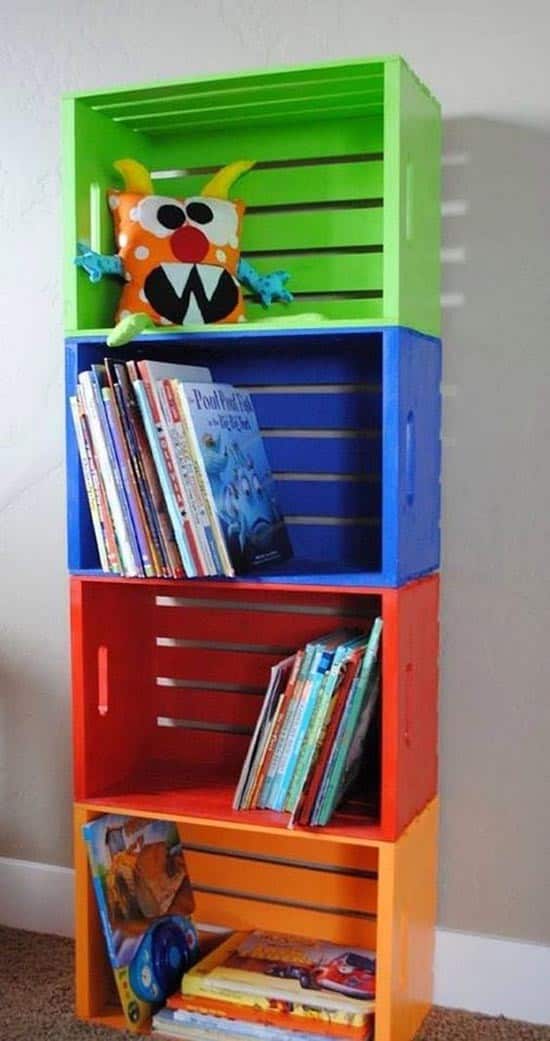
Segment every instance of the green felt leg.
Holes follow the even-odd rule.
[[[133,338],[146,329],[155,327],[151,318],[143,312],[130,315],[119,321],[107,338],[107,346],[112,347],[123,346],[130,342]]]

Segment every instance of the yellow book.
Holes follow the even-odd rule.
[[[182,981],[182,993],[187,995],[220,996],[238,1003],[248,1003],[251,995],[269,1000],[278,1000],[293,1008],[300,1007],[349,1017],[344,1022],[360,1026],[375,1009],[375,956],[372,951],[289,935],[257,931],[237,932],[186,973]]]

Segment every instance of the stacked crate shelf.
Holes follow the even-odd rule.
[[[81,95],[65,100],[66,211],[67,215],[66,341],[67,394],[73,393],[79,372],[106,356],[105,331],[111,324],[118,287],[105,281],[92,287],[70,262],[77,239],[108,252],[114,247],[104,191],[113,184],[112,161],[128,155],[147,164],[159,192],[181,196],[197,191],[210,171],[245,154],[259,161],[241,187],[248,204],[242,251],[260,270],[288,267],[296,302],[284,309],[285,325],[257,322],[259,307],[248,301],[249,323],[237,329],[208,327],[198,335],[178,330],[145,334],[116,354],[124,359],[145,356],[207,364],[216,378],[250,389],[296,550],[293,560],[277,570],[246,579],[176,581],[119,579],[101,575],[71,425],[67,425],[68,514],[75,756],[75,857],[77,877],[77,1012],[82,1017],[120,1025],[80,834],[80,824],[105,811],[174,818],[182,828],[201,921],[228,927],[280,927],[283,909],[294,931],[375,947],[378,960],[376,1041],[408,1041],[430,1006],[435,890],[439,501],[439,116],[437,104],[400,58],[388,58]],[[343,807],[327,828],[287,831],[285,816],[265,811],[234,813],[232,794],[272,661],[343,620],[365,626],[377,613],[384,617],[379,755],[374,754],[363,806]]]

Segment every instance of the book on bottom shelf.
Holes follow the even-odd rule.
[[[182,973],[198,956],[198,937],[190,916],[194,908],[194,899],[182,847],[176,825],[170,822],[111,815],[104,815],[83,826],[82,832],[87,848],[94,889],[107,949],[123,1011],[130,1029],[137,1029],[150,1019],[152,1009],[178,986]]]

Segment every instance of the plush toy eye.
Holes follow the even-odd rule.
[[[189,224],[204,228],[204,233],[212,244],[219,247],[229,246],[234,249],[238,249],[239,210],[233,201],[196,196],[185,201],[185,210]],[[222,263],[224,258],[218,258]]]
[[[192,202],[187,205],[187,215],[190,220],[203,225],[209,223],[213,220],[213,214],[211,208],[207,204],[200,202]]]
[[[171,230],[179,228],[185,221],[185,214],[180,207],[172,204],[164,204],[159,207],[157,214],[157,218],[160,224],[164,227]]]
[[[142,228],[158,238],[165,238],[173,234],[174,230],[185,224],[185,210],[178,200],[168,197],[151,195],[145,197],[141,200],[137,209],[137,220]]]

